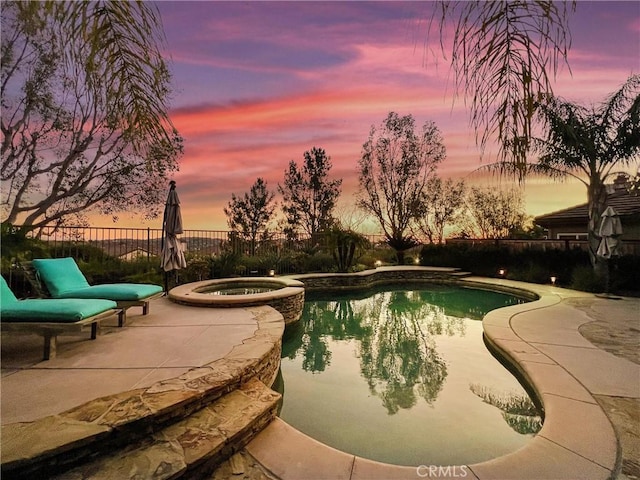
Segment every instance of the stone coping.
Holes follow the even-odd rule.
[[[553,287],[506,280],[470,277],[458,280],[460,285],[507,291],[524,291],[538,299],[529,303],[501,308],[490,312],[483,319],[484,335],[492,349],[510,366],[519,372],[525,384],[532,390],[543,410],[544,418],[543,428],[527,445],[512,453],[478,464],[455,466],[421,466],[398,466],[376,462],[336,450],[305,435],[279,419],[271,424],[247,446],[247,450],[267,469],[283,480],[306,478],[345,479],[455,478],[484,479],[614,479],[620,468],[619,444],[611,422],[591,394],[560,354],[553,355],[544,350],[545,345],[571,349],[578,343],[582,349],[573,353],[579,360],[594,354],[606,353],[589,344],[578,332],[579,325],[592,321],[577,310],[562,304],[565,298],[588,297],[592,294]],[[637,382],[637,369],[630,368],[628,380]],[[613,364],[619,365],[616,358],[610,355]],[[545,329],[552,339],[544,337]]]
[[[462,271],[458,268],[440,267],[406,266],[389,266],[352,273],[316,273],[291,275],[290,278],[301,281],[307,291],[320,290],[326,291],[335,290],[345,290],[364,289],[383,284],[404,283],[411,281],[439,281],[454,280],[470,274]]]
[[[178,303],[196,306],[219,307],[233,307],[252,306],[260,304],[266,304],[272,300],[298,295],[304,292],[304,284],[294,279],[285,277],[240,277],[214,280],[208,280],[181,285],[170,290],[168,294],[169,298]],[[214,295],[201,292],[209,288],[242,287],[249,285],[273,285],[277,290],[252,294],[226,295]]]
[[[106,453],[132,441],[146,436],[203,408],[255,377],[267,385],[272,385],[279,369],[284,321],[280,313],[268,306],[248,308],[256,321],[257,327],[253,335],[232,348],[226,356],[210,363],[190,370],[176,378],[160,381],[148,387],[131,390],[99,398],[56,415],[52,415],[33,421],[3,425],[1,433],[2,474],[22,478],[37,478],[40,472],[53,468],[61,469],[101,453]]]

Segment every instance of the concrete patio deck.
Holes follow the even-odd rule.
[[[489,313],[483,321],[485,337],[512,364],[535,390],[545,408],[545,422],[543,428],[529,444],[512,454],[474,465],[438,468],[430,465],[407,467],[382,464],[332,449],[297,431],[279,419],[273,422],[247,446],[246,450],[269,472],[282,479],[405,479],[430,478],[511,479],[584,479],[637,478],[640,450],[640,365],[620,356],[614,356],[585,339],[578,329],[598,319],[602,322],[615,321],[628,327],[627,352],[635,351],[640,330],[640,298],[626,298],[618,300],[602,299],[590,294],[548,286],[502,280],[468,277],[460,281],[475,286],[492,285],[532,291],[541,297],[536,302],[499,309]],[[617,403],[610,413],[616,421],[617,434],[596,397],[605,405],[607,399],[625,400],[629,403]],[[621,472],[621,464],[627,464],[628,475]],[[606,336],[614,345],[623,342]],[[624,445],[620,446],[619,437],[624,437]]]
[[[488,341],[517,368],[533,386],[545,406],[546,420],[542,430],[524,449],[488,462],[448,470],[449,477],[479,478],[582,478],[633,478],[640,450],[640,364],[620,356],[616,349],[622,341],[630,344],[625,352],[635,349],[628,336],[607,338],[607,321],[628,325],[637,340],[640,329],[640,299],[608,300],[583,293],[553,287],[471,277],[462,281],[478,285],[490,283],[533,291],[542,297],[537,302],[501,309],[490,313],[483,321]],[[118,330],[116,320],[94,342],[79,336],[60,336],[57,358],[41,363],[41,338],[34,336],[2,336],[2,425],[28,421],[61,412],[97,397],[149,386],[224,357],[235,347],[253,335],[257,328],[255,317],[246,309],[213,310],[176,305],[164,298],[152,301],[150,314],[144,317],[131,310],[128,325]],[[252,468],[222,466],[213,478],[225,478],[233,470],[235,478],[325,479],[342,478],[428,478],[429,469],[385,465],[334,450],[313,440],[277,419],[247,446],[242,456],[258,460]],[[600,345],[591,343],[579,332],[593,323],[601,326]],[[621,459],[630,465],[628,476],[620,475]],[[602,406],[612,405],[608,419]],[[431,477],[446,478],[444,469]],[[610,420],[616,422],[617,436]]]
[[[58,337],[58,350],[56,358],[42,362],[42,338],[35,335],[3,335],[1,345],[2,381],[1,423],[5,424],[28,421],[59,413],[96,398],[129,390],[147,387],[159,381],[177,377],[191,369],[205,365],[223,357],[244,340],[253,336],[257,326],[254,316],[246,309],[216,310],[178,305],[164,297],[151,301],[150,314],[143,316],[140,309],[129,309],[127,325],[123,328],[117,328],[117,318],[103,323],[101,333],[96,340],[90,341],[87,335],[62,335]]]

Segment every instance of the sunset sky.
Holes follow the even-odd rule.
[[[332,177],[343,178],[342,204],[352,204],[357,187],[356,164],[372,124],[378,126],[390,111],[413,115],[418,125],[434,120],[442,132],[448,156],[438,170],[440,177],[465,178],[474,183],[498,182],[471,172],[495,158],[495,148],[488,150],[481,161],[463,99],[454,99],[448,60],[441,55],[437,30],[426,37],[432,2],[257,2],[158,2],[167,41],[167,55],[171,57],[174,92],[169,115],[186,141],[179,172],[175,174],[186,229],[227,229],[223,208],[233,193],[242,196],[259,176],[275,191],[290,160],[300,163],[304,152],[315,146],[324,148],[333,161]],[[579,2],[571,19],[572,47],[569,53],[570,71],[564,66],[554,82],[555,94],[588,106],[603,100],[632,74],[640,72],[640,4],[636,2]],[[524,185],[527,213],[537,215],[586,201],[586,189],[577,182],[554,184],[547,180],[531,179]],[[133,220],[121,217],[120,225],[133,224]]]

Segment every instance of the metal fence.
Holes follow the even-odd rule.
[[[28,234],[28,236],[46,242],[53,256],[58,257],[69,256],[86,260],[92,260],[109,257],[127,261],[146,259],[153,260],[160,256],[162,245],[162,230],[149,228],[86,227],[44,227]],[[295,273],[288,259],[294,252],[311,253],[327,250],[328,244],[328,235],[320,234],[309,237],[292,238],[281,232],[271,232],[254,241],[246,240],[239,232],[218,230],[185,230],[179,238],[188,259],[216,258],[229,253],[254,257],[268,257],[279,264],[279,273]],[[381,245],[384,241],[384,235],[363,235],[374,245]]]
[[[188,261],[194,263],[203,259],[223,260],[225,256],[234,255],[243,257],[246,268],[233,274],[248,275],[261,275],[273,268],[280,274],[300,273],[310,264],[300,265],[299,258],[323,252],[329,254],[328,235],[320,234],[313,237],[291,238],[281,232],[272,232],[267,236],[252,242],[245,239],[237,232],[221,230],[186,230],[180,237]],[[82,227],[45,227],[27,234],[47,243],[49,255],[56,257],[69,256],[86,261],[105,262],[110,259],[135,262],[147,259],[148,269],[158,268],[162,242],[162,230],[149,228]],[[568,240],[447,239],[447,244],[463,244],[479,248],[488,245],[502,246],[515,251],[526,249],[543,250],[571,250],[575,248],[587,250],[587,242],[583,240]],[[622,244],[622,255],[640,255],[640,240],[624,240]],[[387,251],[387,258],[393,258],[393,254],[389,254],[383,235],[365,235],[375,249]],[[313,267],[331,268],[331,258],[326,256],[316,259],[324,264]]]
[[[45,227],[29,234],[47,243],[58,257],[66,256],[97,255],[129,260],[159,256],[162,243],[162,230],[149,228],[91,227]],[[188,257],[193,258],[213,257],[229,252],[253,256],[281,255],[285,252],[299,251],[308,253],[328,248],[328,235],[320,234],[311,237],[291,238],[281,232],[270,232],[267,237],[258,239],[254,242],[247,241],[237,232],[222,230],[185,230],[180,239]],[[514,239],[447,239],[447,244],[463,244],[473,246],[493,245],[506,247],[516,251],[525,249],[558,250],[569,250],[577,248],[587,251],[587,241],[570,239],[555,240],[541,239],[518,240]],[[621,242],[621,254],[640,255],[640,240],[625,240]],[[375,246],[382,246],[385,241],[384,235],[370,234],[364,236]],[[87,246],[95,247],[87,250]]]

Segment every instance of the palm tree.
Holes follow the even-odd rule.
[[[551,77],[555,76],[560,65],[567,62],[567,56],[571,43],[569,15],[575,8],[576,2],[556,2],[552,0],[493,0],[489,1],[440,1],[440,36],[442,48],[446,50],[449,19],[454,22],[450,53],[452,76],[456,92],[464,95],[469,103],[471,125],[477,133],[477,141],[483,149],[490,137],[495,134],[500,145],[500,164],[512,167],[507,170],[523,180],[527,166],[527,156],[532,135],[532,121],[535,113],[534,104],[538,98],[552,94]]]
[[[607,204],[607,195],[605,183],[612,175],[618,175],[617,169],[628,166],[639,159],[640,149],[640,75],[632,75],[617,92],[610,95],[602,104],[588,108],[557,98],[551,98],[547,101],[538,105],[537,114],[546,130],[546,137],[534,139],[533,144],[535,150],[540,154],[538,164],[532,166],[530,170],[557,176],[572,176],[582,182],[587,188],[589,221],[588,229],[589,251],[592,264],[596,269],[598,261],[596,255],[599,239],[596,232]]]

